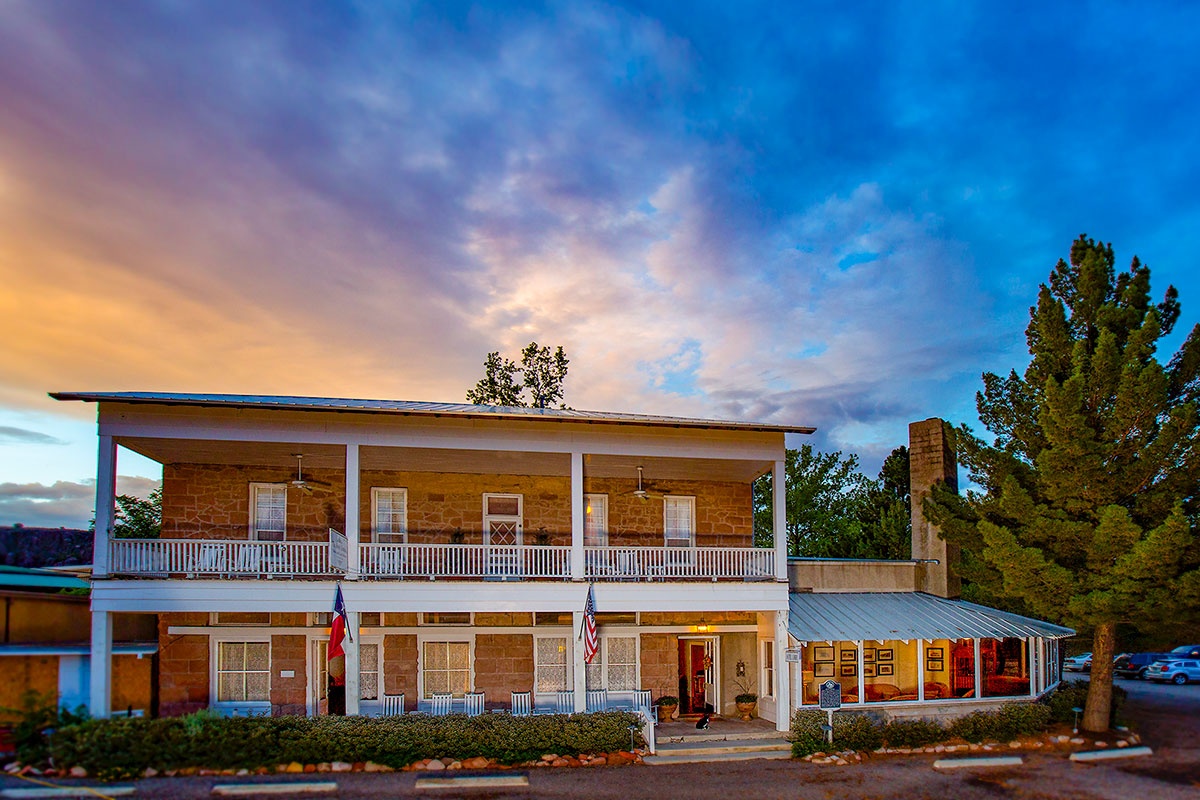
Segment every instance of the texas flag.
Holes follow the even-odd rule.
[[[346,609],[340,585],[336,588],[332,614],[330,637],[327,650],[327,658],[331,662],[334,658],[344,656],[343,640],[348,639],[352,640],[346,622]]]

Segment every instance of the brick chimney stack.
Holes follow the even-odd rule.
[[[912,559],[936,559],[938,563],[923,564],[918,570],[920,591],[947,598],[958,597],[961,591],[960,579],[953,569],[958,563],[960,549],[939,537],[938,528],[925,518],[922,505],[934,483],[942,481],[958,491],[956,456],[952,444],[946,434],[944,421],[938,418],[931,418],[923,421],[911,423],[909,427],[910,489],[912,508]]]

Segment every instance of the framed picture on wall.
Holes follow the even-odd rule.
[[[944,648],[926,648],[926,658],[932,660],[942,660],[944,657]]]
[[[945,668],[943,659],[927,659],[927,671],[934,672],[942,672]]]
[[[835,676],[835,664],[831,661],[829,662],[818,662],[814,663],[814,677],[821,678],[831,678]]]
[[[887,661],[889,662],[893,660],[893,649],[880,649],[877,651],[878,655],[878,661],[882,662]]]
[[[843,662],[857,662],[857,650],[842,650],[840,653],[840,660]]]
[[[878,676],[894,676],[894,664],[890,663],[880,663],[878,666]]]
[[[840,664],[840,677],[857,677],[857,664]]]
[[[826,661],[831,662],[835,660],[834,649],[832,646],[814,646],[814,661],[818,662],[822,662]]]
[[[876,651],[874,648],[864,648],[864,663],[870,663],[875,661],[875,657]]]
[[[876,677],[876,666],[873,662],[864,664],[863,673],[865,677],[870,678]]]

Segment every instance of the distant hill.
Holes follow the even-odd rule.
[[[0,564],[24,567],[40,567],[67,566],[92,563],[93,534],[89,531],[76,529],[0,526]]]

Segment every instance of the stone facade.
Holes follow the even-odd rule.
[[[534,669],[533,636],[529,634],[494,634],[478,633],[475,638],[474,670],[475,680],[475,690],[485,692],[489,707],[507,707],[510,702],[510,692],[532,690],[534,685]]]
[[[571,522],[570,481],[568,477],[415,472],[388,472],[365,470],[360,474],[360,540],[370,541],[372,487],[407,489],[409,541],[413,543],[448,543],[452,533],[461,532],[465,543],[482,543],[484,493],[522,494],[524,543],[537,544],[541,534],[546,544],[569,546]],[[246,539],[250,530],[250,483],[286,483],[295,477],[289,468],[191,464],[166,464],[163,469],[163,537]],[[695,497],[698,546],[750,546],[754,529],[749,483],[698,481],[669,481],[671,494]],[[585,492],[608,495],[610,544],[629,546],[662,546],[664,525],[662,500],[643,501],[630,493],[635,486],[628,480],[592,478],[584,481]],[[305,468],[305,477],[330,484],[309,494],[292,490],[287,493],[287,539],[293,541],[326,541],[329,528],[344,530],[344,471]]]
[[[296,715],[304,715],[307,711],[307,638],[303,635],[272,635],[271,640],[271,671],[270,696],[273,714]],[[281,672],[291,670],[294,677],[282,677]]]
[[[418,654],[417,636],[410,634],[396,635],[390,634],[384,636],[383,667],[384,671],[383,680],[384,694],[405,694],[406,710],[413,711],[417,709],[418,693],[417,676]]]
[[[655,700],[664,695],[676,696],[678,692],[678,635],[666,633],[644,633],[640,635],[641,683],[644,688],[650,689]]]
[[[937,418],[911,423],[909,427],[910,477],[910,493],[912,501],[912,559],[931,559],[938,563],[924,563],[918,574],[919,590],[946,598],[958,597],[961,591],[961,582],[953,567],[960,558],[959,547],[948,543],[940,536],[938,528],[924,517],[922,504],[935,483],[943,482],[956,491],[958,487],[956,456],[953,443],[947,435],[946,423]]]
[[[210,691],[210,660],[209,637],[202,635],[189,635],[175,636],[167,634],[169,626],[202,626],[208,623],[208,614],[200,612],[159,615],[159,699],[161,716],[179,716],[205,708],[209,705]]]

